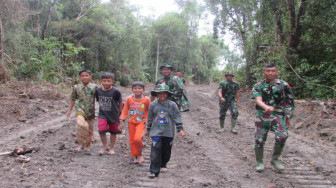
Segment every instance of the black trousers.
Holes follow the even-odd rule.
[[[162,137],[158,136],[156,137],[152,137],[152,141],[153,141],[151,148],[150,161],[150,173],[157,175],[160,173],[160,169],[162,168],[166,168],[166,166],[169,160],[170,160],[171,154],[172,144],[173,138],[169,137]]]

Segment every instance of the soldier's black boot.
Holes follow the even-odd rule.
[[[278,160],[283,150],[284,146],[285,145],[280,146],[282,145],[276,143],[274,146],[274,152],[272,157],[271,164],[278,170],[283,170],[284,168],[284,167],[280,162],[279,160]]]
[[[257,162],[256,166],[256,170],[257,172],[261,172],[264,171],[264,167],[263,158],[264,148],[262,147],[255,147],[256,162]]]

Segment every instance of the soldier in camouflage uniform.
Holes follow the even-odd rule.
[[[165,64],[160,67],[161,72],[164,77],[156,81],[156,82],[155,86],[159,84],[164,84],[168,85],[169,89],[172,94],[167,98],[170,100],[175,102],[178,106],[180,110],[180,111],[184,112],[189,111],[190,105],[190,103],[187,92],[181,79],[177,76],[172,76],[171,73],[173,71],[173,67],[169,64]],[[155,100],[155,96],[151,96],[151,101]]]
[[[295,107],[294,102],[294,96],[291,88],[286,82],[276,78],[278,71],[274,64],[268,64],[264,67],[263,74],[266,79],[258,83],[253,87],[252,98],[256,100],[256,105],[257,113],[255,125],[255,152],[257,164],[256,167],[256,171],[260,172],[264,170],[263,157],[264,147],[267,137],[268,131],[270,130],[275,132],[275,139],[274,152],[272,158],[271,163],[275,168],[279,170],[285,169],[278,159],[282,152],[286,141],[288,137],[288,128],[290,125],[290,118],[292,117],[292,113]]]
[[[220,131],[224,131],[224,124],[227,110],[229,109],[231,114],[231,132],[235,134],[237,134],[237,130],[235,128],[237,120],[239,113],[238,114],[239,98],[239,86],[237,82],[232,81],[234,74],[231,72],[226,72],[225,76],[226,80],[221,82],[219,85],[218,90],[218,94],[220,98],[219,104],[220,108],[220,118],[219,116],[220,122]]]

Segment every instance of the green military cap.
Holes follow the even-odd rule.
[[[166,68],[171,68],[169,69],[174,70],[172,65],[166,63],[164,64],[161,66],[160,65],[160,70],[165,67]]]
[[[232,71],[229,71],[225,73],[225,76],[234,76],[234,75]]]
[[[157,84],[152,92],[151,90],[151,95],[153,96],[157,96],[157,93],[165,91],[168,92],[168,95],[172,95],[172,94],[169,90],[169,89],[168,85],[164,84],[158,84],[158,86]]]

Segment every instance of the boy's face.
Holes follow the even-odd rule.
[[[90,74],[86,72],[82,72],[79,77],[80,77],[81,82],[85,85],[87,85],[90,81],[92,77],[92,75],[90,75]]]
[[[182,73],[181,72],[177,72],[176,71],[175,76],[182,77]]]
[[[111,87],[114,83],[114,80],[111,78],[104,78],[102,79],[101,80],[101,84],[102,82],[103,89],[107,90],[111,88]]]
[[[132,87],[132,92],[137,96],[143,95],[141,94],[144,92],[144,88],[140,86],[136,86]]]
[[[161,102],[163,102],[167,100],[168,96],[168,92],[167,91],[163,91],[158,93],[157,94],[158,100]]]

